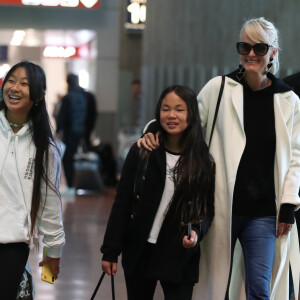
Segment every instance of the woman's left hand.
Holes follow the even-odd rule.
[[[191,236],[189,240],[187,235],[186,234],[183,238],[183,247],[186,248],[192,248],[196,245],[198,238],[197,234],[193,229],[191,232]]]
[[[277,238],[283,236],[283,235],[287,235],[291,229],[293,224],[279,222],[278,224],[276,236]]]
[[[48,264],[55,279],[56,280],[60,271],[60,258],[52,258],[47,256],[46,258],[42,260],[39,264],[39,266],[43,266],[44,264]]]

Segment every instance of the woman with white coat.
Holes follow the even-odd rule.
[[[0,298],[10,300],[16,299],[18,289],[29,253],[29,249],[36,245],[38,238],[38,233],[44,235],[43,241],[49,248],[48,256],[39,264],[42,265],[47,263],[50,267],[55,278],[58,276],[61,252],[65,241],[65,237],[62,220],[60,195],[58,190],[60,178],[61,162],[59,152],[54,143],[45,102],[46,82],[45,74],[41,67],[27,61],[23,61],[13,66],[8,72],[2,84],[2,99],[0,103],[0,232]]]
[[[236,45],[242,63],[238,69],[225,77],[225,83],[215,127],[210,147],[210,151],[216,161],[215,216],[210,230],[201,245],[202,257],[200,264],[199,283],[195,286],[193,300],[241,300],[264,299],[289,300],[289,266],[291,266],[294,283],[299,281],[299,248],[297,240],[297,228],[293,226],[295,209],[299,207],[300,203],[298,195],[300,179],[300,109],[298,96],[281,80],[274,76],[279,67],[278,54],[278,33],[273,24],[263,18],[247,20],[241,29],[240,40]],[[203,128],[206,129],[206,142],[209,140],[222,78],[219,76],[210,80],[203,88],[198,97],[200,114]],[[147,148],[155,148],[157,141],[152,134],[147,134],[140,144]],[[296,290],[299,284],[294,284]]]

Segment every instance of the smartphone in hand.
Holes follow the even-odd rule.
[[[191,237],[192,226],[190,221],[188,224],[188,235],[187,233],[188,236],[189,241]]]
[[[44,281],[49,283],[54,284],[55,280],[54,276],[53,275],[49,265],[47,264],[45,264],[42,266],[41,279]],[[44,246],[43,249],[43,258],[44,260],[47,256],[49,249],[48,247]]]

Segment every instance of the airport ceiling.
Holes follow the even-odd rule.
[[[48,30],[26,29],[17,29],[25,32],[25,35],[23,32],[23,38],[20,44],[22,46],[36,47],[51,46],[72,46],[76,47],[84,45],[91,41],[95,36],[95,32],[90,30]],[[10,45],[16,30],[12,29],[0,29],[0,45],[5,46]]]

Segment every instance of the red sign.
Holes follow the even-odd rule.
[[[0,6],[3,5],[25,6],[33,6],[54,7],[59,7],[78,8],[86,8],[90,9],[90,8],[94,9],[99,7],[100,5],[100,0],[0,0]]]
[[[43,57],[48,58],[64,58],[68,59],[77,58],[87,58],[89,55],[89,49],[87,45],[85,45],[80,47],[66,46],[45,46],[43,50]]]

